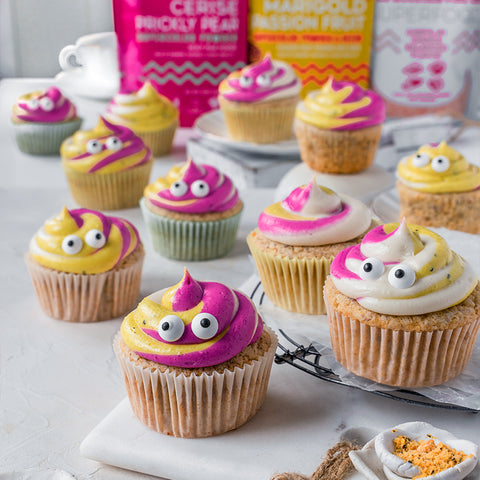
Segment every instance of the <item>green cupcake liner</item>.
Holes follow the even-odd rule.
[[[68,137],[74,134],[80,127],[82,123],[82,119],[78,118],[67,122],[63,122],[47,124],[48,123],[39,124],[26,122],[26,123],[13,124],[14,128],[15,137],[18,147],[22,152],[33,155],[59,155],[60,147],[63,141]]]
[[[197,261],[209,260],[224,256],[233,249],[240,221],[241,211],[229,218],[211,221],[184,221],[161,216],[151,212],[145,204],[145,199],[141,198],[140,205],[144,219],[148,227],[154,250],[161,255],[174,260]]]

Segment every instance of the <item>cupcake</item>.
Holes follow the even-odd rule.
[[[331,76],[321,89],[310,92],[296,109],[294,127],[299,146],[301,159],[313,170],[324,173],[341,174],[348,174],[360,172],[370,166],[374,160],[381,134],[382,124],[385,119],[385,104],[381,97],[376,93],[370,90],[365,90],[353,82],[337,82]]]
[[[243,204],[231,179],[211,165],[198,165],[190,158],[183,166],[174,166],[165,177],[161,177],[146,187],[140,204],[145,221],[149,229],[154,249],[161,255],[175,260],[208,260],[224,256],[234,247]]]
[[[443,142],[438,144],[424,145],[414,154],[401,160],[397,168],[397,188],[400,198],[401,218],[405,217],[407,222],[419,224],[431,227],[442,227],[474,234],[480,232],[480,168],[471,164],[458,152]]]
[[[144,254],[143,247],[136,229],[130,222],[121,218],[106,216],[99,212],[86,209],[77,209],[69,210],[65,207],[59,215],[47,221],[32,239],[25,260],[42,310],[51,317],[72,322],[92,322],[114,318],[131,310],[136,304],[139,292]]]
[[[104,117],[113,123],[125,126],[129,128],[145,142],[155,156],[167,155],[171,150],[174,136],[178,123],[178,110],[168,98],[158,93],[148,80],[138,91],[127,93],[117,93],[108,106]]]
[[[22,152],[34,155],[58,155],[62,142],[80,128],[82,121],[77,115],[76,109],[70,100],[66,98],[58,88],[51,87],[44,91],[37,91],[26,94],[19,97],[12,109],[11,119],[14,129],[17,145]]]
[[[300,98],[301,82],[295,74],[291,66],[285,62],[271,59],[268,55],[261,61],[248,66],[239,71],[230,74],[219,86],[219,105],[224,117],[229,137],[236,141],[242,141],[260,144],[272,143],[290,139],[293,135],[292,127],[296,105]]]
[[[338,194],[327,188],[317,185],[314,178],[308,185],[296,188],[286,199],[270,206],[261,213],[258,222],[258,228],[249,234],[247,242],[254,259],[265,293],[272,303],[286,310],[309,314],[324,314],[323,286],[330,269],[330,265],[335,255],[348,246],[356,244],[371,226],[372,218],[370,211],[363,203],[346,195]]]
[[[196,438],[217,435],[239,427],[248,421],[260,408],[264,400],[277,342],[274,332],[264,325],[252,302],[247,296],[220,283],[195,281],[186,270],[183,279],[173,287],[155,292],[141,301],[137,308],[125,317],[120,332],[114,339],[114,350],[118,359],[134,414],[148,427],[162,433],[179,437]]]
[[[472,268],[457,254],[451,250],[443,238],[424,227],[403,222],[378,226],[367,234],[360,244],[345,249],[336,256],[331,266],[331,274],[326,283],[324,292],[333,350],[338,362],[355,374],[377,382],[398,387],[422,387],[440,384],[457,376],[468,363],[480,324],[480,288]]]
[[[142,140],[126,127],[112,124],[100,117],[97,126],[91,130],[79,131],[64,141],[61,147],[62,164],[73,198],[79,205],[90,208],[105,210],[114,210],[135,207],[143,194],[143,190],[148,183],[153,162],[150,150],[144,144]]]

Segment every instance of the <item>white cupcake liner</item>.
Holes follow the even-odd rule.
[[[13,124],[15,136],[18,147],[22,152],[33,155],[59,155],[62,142],[68,137],[74,134],[81,127],[82,119],[78,118],[71,121],[47,124],[46,122],[41,124],[29,122]]]
[[[226,369],[222,372],[204,373],[197,374],[194,370],[188,376],[170,366],[164,371],[137,363],[129,358],[120,347],[121,337],[119,332],[114,338],[113,347],[122,371],[133,412],[142,423],[154,430],[169,435],[186,438],[198,438],[218,435],[237,428],[251,419],[260,408],[265,398],[271,369],[277,345],[276,337],[272,330],[265,326],[272,340],[271,346],[262,356],[231,371]]]
[[[171,259],[189,261],[199,261],[219,258],[226,255],[233,249],[241,217],[241,211],[230,217],[218,220],[208,221],[187,221],[163,217],[150,211],[145,204],[145,199],[141,198],[140,204],[144,219],[148,227],[154,250],[161,255]]]

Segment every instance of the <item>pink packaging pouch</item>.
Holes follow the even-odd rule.
[[[388,117],[400,117],[432,113],[445,114],[465,114],[473,118],[477,118],[480,105],[480,0],[377,0],[375,10],[374,35],[372,53],[372,87],[385,99]]]
[[[160,93],[166,96],[180,109],[180,125],[187,127],[192,126],[196,118],[203,113],[218,107],[217,95],[219,83],[231,72],[243,67],[247,60],[247,24],[248,2],[243,0],[113,0],[114,24],[118,40],[119,67],[122,74],[120,92],[127,93],[138,90],[147,79],[155,85]]]

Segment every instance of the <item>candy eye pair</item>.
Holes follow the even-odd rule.
[[[200,313],[194,317],[191,323],[191,328],[194,335],[199,339],[206,340],[213,338],[218,333],[218,322],[214,315],[207,313]],[[185,326],[181,318],[176,315],[171,314],[163,317],[158,328],[158,333],[162,340],[169,342],[174,342],[180,339],[183,335],[185,330]]]
[[[434,157],[431,161],[431,166],[433,170],[440,173],[448,170],[450,166],[450,160],[445,156],[441,155]],[[419,153],[414,156],[412,160],[413,166],[420,168],[425,166],[430,163],[430,155],[423,153]]]
[[[196,180],[191,184],[190,189],[192,193],[195,197],[203,198],[209,194],[209,185],[205,181],[201,180]],[[171,194],[176,197],[180,197],[184,195],[188,192],[188,184],[181,180],[179,180],[171,185],[170,190]]]
[[[74,255],[80,252],[83,247],[83,242],[81,238],[74,234],[72,234],[65,237],[62,242],[62,248],[64,252],[70,255]],[[96,229],[92,229],[87,232],[85,236],[85,242],[90,246],[94,248],[101,248],[106,244],[106,238],[102,231]]]
[[[92,139],[87,142],[86,147],[87,152],[91,154],[96,154],[101,152],[103,148],[103,145],[101,141],[96,139]],[[117,137],[113,136],[106,139],[105,145],[108,150],[117,151],[122,148],[123,142]]]
[[[54,108],[54,102],[49,98],[47,97],[43,97],[39,99],[38,98],[34,98],[28,101],[27,106],[32,110],[36,110],[40,108],[45,111],[48,112],[53,110]]]
[[[388,280],[391,286],[403,289],[412,286],[415,282],[416,277],[415,272],[410,266],[401,263],[395,266],[388,272]],[[359,275],[364,280],[375,280],[381,277],[386,269],[382,261],[374,257],[371,257],[364,260],[361,265]]]
[[[262,74],[257,77],[256,76],[255,83],[260,87],[267,87],[271,85],[272,81],[270,76],[265,74]],[[244,76],[242,75],[239,80],[239,83],[242,88],[248,88],[253,85],[254,80],[253,77],[248,76]]]

